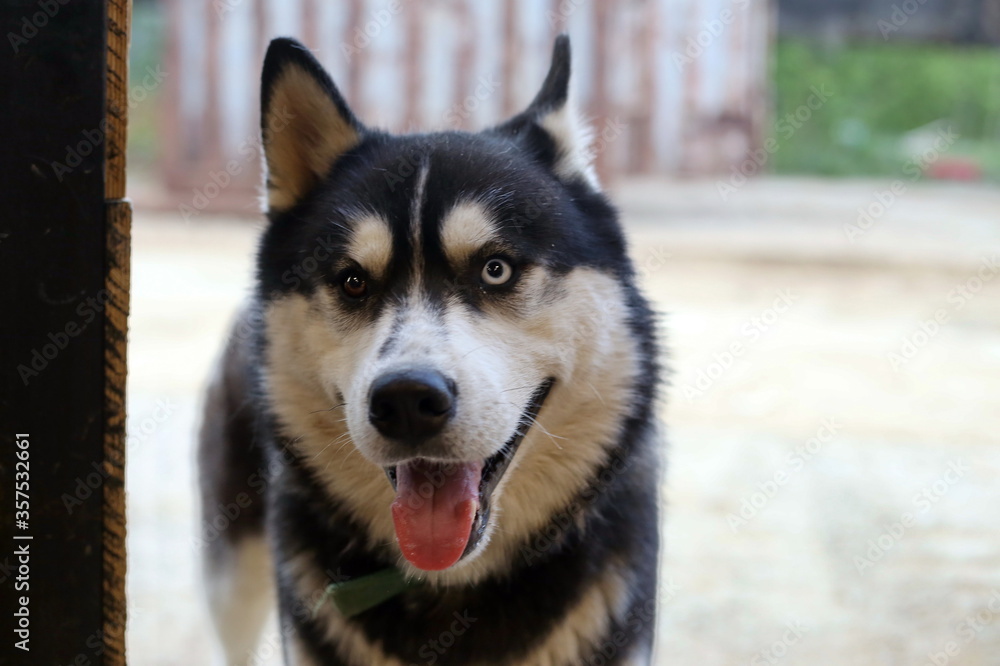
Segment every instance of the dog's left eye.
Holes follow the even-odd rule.
[[[490,286],[498,286],[503,285],[510,281],[513,276],[513,269],[510,263],[503,259],[496,257],[487,260],[482,269],[481,276],[483,283]]]
[[[350,272],[343,277],[341,284],[343,292],[349,297],[353,299],[360,299],[367,295],[368,289],[367,282],[362,275],[356,272]]]

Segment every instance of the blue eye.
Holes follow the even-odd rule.
[[[499,286],[505,284],[510,281],[513,276],[513,269],[509,262],[503,259],[494,257],[487,260],[482,269],[481,276],[483,283],[490,286]]]

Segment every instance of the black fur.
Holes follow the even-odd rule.
[[[464,588],[410,590],[354,618],[370,641],[407,664],[427,663],[433,648],[428,642],[447,633],[457,615],[475,619],[445,652],[435,654],[433,663],[443,666],[461,666],[471,663],[514,664],[548,635],[549,631],[603,570],[627,562],[636,583],[636,593],[621,625],[596,638],[593,656],[582,663],[612,666],[626,656],[624,648],[651,642],[655,623],[658,538],[658,510],[654,489],[659,471],[646,452],[630,450],[629,442],[645,440],[652,404],[641,402],[626,422],[620,445],[607,464],[595,473],[592,483],[544,528],[526,538],[510,571]],[[285,449],[271,504],[273,539],[288,558],[306,552],[333,583],[347,580],[393,566],[395,558],[388,549],[367,547],[365,532],[323,489],[302,461]],[[288,592],[294,588],[290,579],[278,586],[287,593],[280,599],[284,617],[300,636],[317,637],[322,633],[305,604]],[[317,639],[308,641],[319,663],[339,664],[334,648]]]
[[[652,433],[659,372],[652,314],[637,288],[616,212],[608,200],[582,177],[555,176],[558,147],[537,121],[567,103],[570,64],[569,39],[562,35],[555,44],[552,66],[539,93],[525,112],[496,128],[477,134],[451,132],[401,137],[361,127],[321,66],[294,40],[275,40],[268,52],[263,73],[262,110],[266,117],[273,82],[285,66],[300,66],[313,75],[344,117],[359,131],[361,141],[333,164],[324,180],[289,210],[268,212],[269,224],[259,246],[255,312],[288,292],[309,293],[336,283],[344,266],[338,258],[348,240],[347,224],[359,201],[391,222],[395,247],[393,264],[378,289],[338,325],[364,327],[411,278],[409,235],[411,197],[421,165],[428,168],[427,196],[419,215],[423,230],[426,290],[435,303],[456,296],[476,310],[482,310],[483,289],[474,288],[475,275],[457,274],[445,260],[436,229],[442,217],[459,201],[471,198],[483,201],[506,223],[502,249],[526,266],[538,265],[558,274],[586,265],[616,276],[627,295],[631,318],[623,323],[639,345],[642,369],[630,413],[625,417],[609,463],[595,474],[586,489],[543,529],[526,538],[511,569],[470,587],[414,588],[351,620],[375,646],[406,663],[436,663],[444,666],[477,663],[515,664],[545,637],[602,572],[614,567],[628,572],[633,593],[631,606],[604,636],[594,636],[592,654],[583,664],[621,664],[633,647],[651,645],[655,616],[658,545],[658,458]],[[350,579],[394,565],[397,555],[388,544],[370,544],[365,532],[275,430],[266,394],[253,388],[267,342],[259,325],[230,346],[222,381],[213,388],[202,436],[202,476],[206,522],[216,506],[246,489],[243,479],[255,469],[267,471],[267,531],[275,551],[282,622],[301,638],[320,664],[344,664],[312,615],[310,601],[298,598],[284,563],[304,554],[332,581]],[[255,510],[240,517],[241,527],[222,535],[229,544],[263,528],[263,512]],[[449,631],[457,615],[475,619],[447,650],[438,653],[430,643]],[[326,263],[305,261],[320,246],[335,259]]]
[[[548,112],[562,108],[568,100],[571,69],[571,51],[569,37],[563,33],[557,37],[554,45],[550,69],[538,93],[528,108],[526,114],[538,117]]]

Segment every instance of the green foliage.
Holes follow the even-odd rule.
[[[165,7],[161,3],[149,2],[140,2],[133,5],[132,36],[130,52],[130,95],[134,96],[143,84],[143,80],[151,70],[165,70],[167,76],[175,76],[175,72],[166,71],[164,42],[166,37]],[[130,98],[128,160],[130,166],[147,166],[153,163],[162,148],[158,114],[166,87],[165,83],[150,92],[140,100]]]
[[[832,175],[896,175],[908,157],[902,139],[906,134],[937,121],[954,127],[962,139],[947,151],[949,156],[974,157],[993,178],[1000,178],[1000,50],[919,44],[849,44],[833,47],[788,40],[778,44],[775,71],[775,119],[781,119],[807,101],[811,88],[825,85],[834,92],[831,98],[789,139],[780,139],[781,148],[773,159],[774,170],[783,173],[808,173]]]

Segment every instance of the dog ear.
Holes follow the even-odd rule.
[[[583,179],[597,190],[598,183],[591,161],[590,147],[592,132],[580,116],[570,97],[571,49],[568,35],[560,34],[555,41],[549,71],[539,91],[526,110],[500,126],[498,130],[519,137],[530,150],[550,166],[558,177],[568,180]]]
[[[360,142],[364,129],[350,110],[328,74],[305,46],[293,39],[279,38],[271,42],[265,57],[262,75],[261,118],[262,139],[267,166],[268,207],[273,210],[287,209],[302,199],[329,171],[336,160]]]

